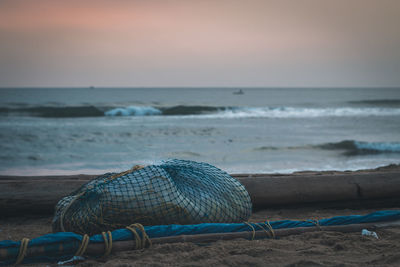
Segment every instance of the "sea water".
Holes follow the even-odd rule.
[[[307,170],[356,170],[400,163],[400,88],[97,88],[0,88],[0,175],[25,175],[76,174],[80,173],[99,174],[109,171],[117,172],[131,168],[134,164],[151,164],[174,158],[206,162],[232,173],[288,173]],[[236,94],[241,89],[244,94]]]

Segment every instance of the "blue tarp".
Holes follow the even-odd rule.
[[[44,246],[48,256],[38,256],[25,259],[23,263],[43,261],[53,261],[66,260],[72,257],[78,249],[82,240],[82,236],[71,232],[62,232],[58,233],[46,235],[30,240],[28,247],[39,246]],[[144,228],[150,238],[154,238],[183,235],[237,232],[252,231],[249,225],[242,223],[204,223],[193,225],[169,225],[147,226]],[[317,222],[321,226],[329,226],[380,222],[400,220],[400,210],[388,210],[362,215],[338,216],[326,219],[322,219]],[[315,226],[315,222],[311,220],[304,221],[281,220],[269,222],[273,229],[277,229],[303,227],[311,227]],[[0,242],[0,249],[7,249],[9,255],[15,255],[16,259],[21,242],[5,240]],[[112,232],[113,242],[131,240],[134,238],[132,233],[126,229],[120,229]],[[90,238],[90,243],[104,243],[102,235],[97,234]],[[14,264],[15,259],[6,262],[1,262],[2,265]],[[255,229],[259,230],[256,224],[252,224]],[[63,249],[62,256],[59,251],[61,251],[61,246]]]

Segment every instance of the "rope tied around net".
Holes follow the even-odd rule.
[[[141,249],[147,247],[149,247],[153,244],[152,243],[144,228],[142,224],[138,223],[134,223],[136,224],[130,224],[132,225],[125,227],[130,231],[131,231],[135,239],[135,245],[134,249]],[[142,239],[136,230],[136,229],[140,230],[142,234]],[[147,246],[146,245],[147,242]]]
[[[21,241],[21,242],[18,255],[16,260],[15,265],[22,263],[27,253],[28,244],[30,240],[31,239],[25,238],[24,237]]]

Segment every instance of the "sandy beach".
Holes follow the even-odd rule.
[[[285,237],[278,239],[249,240],[241,239],[202,244],[184,243],[156,245],[148,249],[113,253],[108,258],[99,260],[88,259],[76,266],[203,266],[207,265],[224,266],[356,266],[395,266],[400,264],[400,245],[398,241],[400,237],[400,226],[386,229],[377,230],[378,238],[362,236],[360,232],[348,233],[330,232],[326,231],[307,233]],[[308,208],[295,208],[260,210],[253,214],[250,221],[254,222],[279,220],[283,219],[304,220],[312,218],[321,219],[341,215],[365,214],[379,210],[395,209],[389,208],[371,209],[367,208],[354,210],[350,209],[317,209],[310,207]],[[0,240],[8,239],[18,240],[24,237],[33,238],[44,234],[51,233],[51,217],[27,217],[0,219]],[[37,266],[52,265],[46,263],[25,266]]]
[[[249,240],[241,239],[202,244],[184,243],[155,245],[147,249],[112,253],[109,257],[100,259],[88,259],[76,266],[203,266],[207,265],[226,266],[365,266],[395,266],[400,264],[400,243],[400,226],[376,230],[379,240],[372,237],[362,236],[360,232],[347,233],[320,231],[289,236],[276,239]],[[304,205],[265,208],[254,211],[249,221],[254,222],[272,221],[285,219],[292,220],[299,220],[320,219],[343,215],[361,215],[381,210],[389,210],[400,209],[399,201],[386,202],[381,200],[368,202],[359,202],[355,205],[344,206],[343,202],[336,207],[332,207],[332,202]],[[0,219],[0,240],[20,240],[25,237],[31,239],[51,232],[51,224],[52,216],[48,214],[40,215],[30,215],[26,213],[22,215]],[[382,173],[398,171],[399,166],[392,165],[387,167],[347,173],[352,175]],[[333,172],[318,173],[314,172],[292,173],[293,180],[303,175],[330,175],[337,177],[346,173]],[[48,263],[40,263],[32,266],[52,265]]]

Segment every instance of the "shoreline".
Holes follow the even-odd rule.
[[[114,172],[119,172],[124,171],[124,169],[120,170],[112,169],[105,169],[100,172],[94,169],[67,170],[61,169],[36,169],[12,168],[5,171],[0,171],[0,179],[8,177],[37,177],[78,176],[91,176],[95,177],[101,175],[105,173]],[[293,169],[286,169],[279,171],[259,171],[239,172],[235,171],[231,172],[227,171],[229,173],[233,176],[237,175],[246,174],[276,175],[294,175],[307,173],[310,174],[320,174],[343,173],[348,173],[350,172],[355,173],[362,172],[400,170],[400,162],[398,163],[392,163],[385,165],[376,165],[376,167],[367,168],[341,169],[307,169],[301,170]],[[20,172],[25,173],[33,173],[33,175],[21,175]],[[141,165],[148,165],[152,163],[138,163]]]
[[[385,165],[379,166],[375,168],[369,168],[341,170],[311,170],[306,170],[308,169],[298,171],[288,172],[234,172],[230,173],[231,176],[242,175],[268,175],[273,176],[311,174],[309,175],[332,174],[357,173],[369,172],[373,172],[394,171],[400,170],[400,164],[392,163]],[[65,170],[57,170],[43,169],[49,172],[31,175],[20,175],[12,173],[4,173],[0,172],[0,179],[10,178],[29,177],[35,178],[52,177],[78,177],[82,176],[82,178],[87,176],[90,177],[96,177],[105,173],[110,172],[119,172],[114,170],[107,170],[103,173],[94,173],[77,171],[73,171],[69,172]]]

